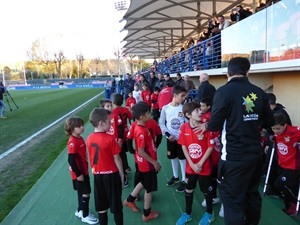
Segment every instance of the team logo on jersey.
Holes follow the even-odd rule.
[[[200,145],[198,144],[192,144],[188,146],[188,148],[189,154],[192,159],[197,159],[201,157],[202,153],[202,149]]]
[[[183,117],[183,113],[181,112],[179,112],[178,115],[178,117]]]
[[[290,136],[284,136],[285,143],[286,142],[290,142]]]
[[[112,135],[114,134],[114,130],[113,126],[110,126],[110,129],[105,133]]]
[[[171,128],[177,130],[180,128],[181,123],[179,119],[178,118],[174,118],[170,121],[171,125]]]
[[[288,153],[288,147],[283,143],[278,143],[277,146],[279,153],[283,155],[287,155]]]
[[[71,147],[74,147],[74,143],[70,143],[69,146],[69,147],[73,148]]]
[[[142,133],[139,137],[140,139],[144,139],[144,135]]]

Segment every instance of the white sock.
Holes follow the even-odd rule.
[[[178,175],[178,158],[174,158],[176,159],[171,159],[171,162],[173,174],[174,177],[176,178],[180,177]]]
[[[181,169],[182,177],[182,181],[185,181],[186,179],[186,172],[185,174],[186,166],[186,159],[182,160],[179,160],[180,165]]]

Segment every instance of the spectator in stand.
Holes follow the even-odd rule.
[[[203,98],[209,97],[207,98],[213,99],[214,95],[216,90],[214,86],[209,83],[209,75],[206,73],[202,73],[199,78],[200,84],[198,91],[198,99],[199,101]]]
[[[161,89],[162,89],[164,85],[164,80],[163,75],[160,71],[158,74],[158,79],[155,86],[160,88]]]
[[[181,82],[180,86],[183,87],[188,91],[194,89],[195,89],[195,85],[194,84],[192,80],[191,82],[189,75],[185,75],[184,81],[182,82]]]
[[[172,100],[173,96],[172,98],[172,88],[171,84],[167,82],[161,91],[159,92],[158,99],[159,110],[161,111],[162,107],[165,105],[169,104]]]
[[[231,21],[236,23],[237,22],[238,22],[248,17],[249,15],[249,13],[244,9],[242,5],[240,5],[236,6],[236,7],[232,9],[232,11],[230,15]]]
[[[213,41],[213,46],[215,59],[214,60],[213,67],[217,68],[221,68],[221,51],[222,53],[221,44],[221,31],[226,28],[230,26],[230,23],[227,19],[226,21],[223,15],[220,15],[218,18],[219,25],[211,30],[212,31],[212,35],[214,36],[218,35]]]
[[[177,75],[177,79],[175,83],[175,85],[179,85],[180,86],[183,81],[184,83],[184,81],[180,73],[178,71]]]
[[[125,101],[128,97],[129,92],[132,92],[134,90],[134,86],[135,82],[131,77],[129,73],[126,74],[126,78],[123,82],[123,88]]]
[[[171,77],[170,79],[170,75],[171,74],[168,73],[164,74],[164,80],[166,84],[168,82],[171,86],[171,87],[175,86],[176,83],[175,82]]]
[[[155,76],[155,72],[150,72],[150,76],[148,82],[149,80],[150,86],[150,90],[152,94],[154,92],[154,88],[158,80],[159,79]]]
[[[191,36],[188,42],[187,47],[188,48],[193,47],[195,45],[195,41],[194,40]]]

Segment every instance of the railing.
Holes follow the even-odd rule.
[[[295,59],[300,59],[300,1],[296,0],[283,0],[223,30],[221,34],[213,37],[158,63],[158,71],[165,73],[187,72],[192,71],[204,70],[216,68],[226,67],[229,60],[233,57],[240,56],[249,58],[251,64],[262,63]]]

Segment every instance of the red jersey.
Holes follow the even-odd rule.
[[[196,134],[190,126],[189,122],[185,122],[180,128],[180,132],[179,136],[178,143],[186,147],[188,151],[188,153],[193,163],[198,163],[202,158],[205,153],[209,147],[213,147],[213,142],[211,134],[211,132],[207,131],[206,131],[201,135],[200,136],[201,131],[197,133]],[[202,170],[197,174],[201,175],[211,175],[212,171],[212,166],[211,157],[210,157],[203,163],[202,168]],[[195,174],[194,170],[193,170],[189,164],[190,163],[186,163],[186,173],[189,174]]]
[[[201,115],[201,123],[206,123],[210,120],[211,114],[211,112],[209,111]]]
[[[134,129],[133,134],[135,142],[136,149],[135,158],[136,163],[137,161],[139,171],[143,172],[147,172],[152,170],[155,169],[153,165],[149,162],[139,155],[138,149],[143,148],[144,150],[152,159],[157,160],[157,157],[156,148],[150,133],[148,129],[144,126],[143,126],[136,124],[135,128]]]
[[[152,93],[151,96],[151,108],[154,109],[159,109],[158,100],[158,94]]]
[[[88,163],[87,158],[86,145],[84,139],[81,137],[76,137],[71,135],[69,138],[68,143],[68,147],[67,145],[68,150],[68,154],[75,154],[75,162],[82,175],[88,175]],[[74,171],[73,172],[70,165],[69,167],[70,173],[73,180],[75,180],[78,178],[77,177]]]
[[[109,131],[107,131],[107,133],[115,137],[116,140],[120,138],[119,135],[119,127],[123,124],[122,120],[119,115],[116,115],[118,114],[112,112],[111,117],[111,126]]]
[[[157,122],[153,119],[149,119],[145,124],[145,125],[148,129],[151,135],[154,142],[156,141],[156,137],[159,135],[162,135],[162,132],[160,127]],[[134,139],[133,133],[134,129],[137,125],[137,121],[135,121],[131,126],[128,133],[127,138],[132,139]]]
[[[87,138],[87,148],[88,146],[90,164],[92,169],[92,173],[95,174],[107,174],[114,173],[118,171],[117,165],[116,165],[114,160],[114,156],[120,153],[121,150],[118,144],[113,136],[104,132],[92,132]]]
[[[136,104],[136,99],[133,97],[128,97],[126,101],[126,108],[127,106],[130,110],[133,106],[134,105]]]
[[[128,128],[128,120],[131,120],[133,117],[131,113],[128,108],[124,107],[115,107],[112,111],[112,113],[115,117],[117,114],[118,118],[118,121],[121,121],[117,123],[117,126],[114,126],[115,132],[118,133],[119,127],[120,125],[124,126],[124,133],[123,140],[124,142],[127,138],[127,134],[129,129]]]
[[[278,135],[274,135],[276,141],[278,157],[278,162],[279,166],[285,169],[298,170],[300,170],[300,151],[298,147],[295,147],[295,143],[299,143],[300,141],[300,127],[298,127],[287,125],[286,129],[282,134]]]
[[[172,101],[173,98],[172,93],[172,87],[166,87],[162,89],[159,93],[158,97],[158,101],[159,109],[161,110],[163,106],[167,105],[168,104]]]
[[[151,91],[149,90],[142,90],[141,93],[142,101],[143,101],[149,105],[150,107],[151,105]]]

